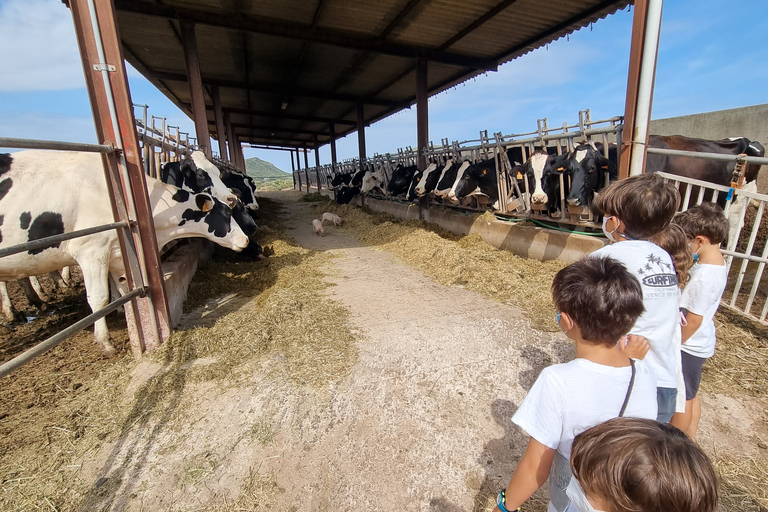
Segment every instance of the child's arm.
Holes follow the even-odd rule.
[[[687,311],[685,315],[686,320],[687,324],[682,327],[682,342],[683,344],[690,339],[693,334],[698,330],[701,325],[703,321],[703,316]]]
[[[623,337],[618,343],[619,349],[626,357],[638,360],[642,360],[648,353],[650,346],[648,340],[642,336],[630,334],[628,335],[626,341]]]
[[[547,481],[551,468],[555,450],[540,443],[531,437],[524,455],[517,467],[506,490],[506,508],[511,511],[519,507]],[[499,512],[499,508],[495,507],[494,512]]]

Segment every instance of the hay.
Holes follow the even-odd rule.
[[[554,320],[554,306],[551,300],[550,286],[555,274],[566,265],[558,261],[541,262],[520,257],[508,251],[499,250],[486,243],[476,234],[460,237],[447,232],[433,225],[420,221],[402,222],[387,214],[371,213],[353,205],[341,205],[322,205],[344,219],[346,227],[354,232],[362,244],[391,252],[403,262],[425,273],[441,284],[469,289],[483,294],[499,302],[523,309],[537,329],[555,332],[559,329]]]
[[[766,397],[768,393],[768,338],[760,328],[738,315],[721,311],[715,316],[717,343],[715,355],[705,364],[703,374],[701,388],[708,392],[721,393],[736,397],[745,394],[756,397]]]
[[[727,456],[712,459],[714,466],[720,477],[720,506],[722,510],[733,511],[748,511],[763,512],[768,509],[768,489],[765,484],[768,480],[768,459],[748,457],[735,458]]]
[[[328,197],[318,192],[313,192],[305,194],[299,198],[299,201],[306,202],[329,202],[332,200]]]

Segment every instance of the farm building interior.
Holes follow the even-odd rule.
[[[358,132],[359,161],[366,161],[365,127],[407,108],[417,107],[419,148],[429,143],[427,99],[632,5],[638,12],[633,30],[621,170],[624,178],[637,168],[632,151],[645,155],[644,145],[630,142],[647,137],[654,62],[643,62],[646,26],[657,0],[258,0],[64,0],[75,19],[101,150],[117,202],[115,222],[126,221],[121,239],[132,302],[124,301],[127,322],[114,330],[123,339],[121,357],[102,361],[83,332],[71,341],[85,355],[66,363],[62,345],[27,365],[6,391],[8,413],[0,408],[0,426],[7,421],[8,449],[1,501],[16,511],[47,506],[55,510],[353,510],[361,507],[406,510],[491,512],[524,451],[527,437],[510,419],[544,366],[573,359],[573,346],[555,327],[549,286],[556,271],[605,244],[603,239],[497,221],[493,214],[457,215],[444,209],[363,199],[360,206],[333,204],[321,195],[321,178],[294,172],[299,190],[260,194],[259,241],[272,257],[253,262],[217,253],[197,262],[213,245],[181,247],[170,267],[155,247],[141,151],[134,113],[124,69],[106,69],[119,54],[193,120],[199,149],[223,166],[245,169],[242,145],[291,151],[304,174],[310,166],[307,154],[328,143],[336,165],[335,139]],[[707,414],[729,419],[703,422],[701,441],[721,477],[721,501],[731,510],[761,510],[768,502],[763,478],[768,477],[765,387],[768,330],[760,319],[743,320],[734,307],[718,321],[719,342],[730,350],[705,374]],[[751,268],[749,310],[761,277],[768,244],[756,245],[753,233],[742,261]],[[309,236],[308,220],[328,210],[344,218],[343,226],[325,226],[328,237]],[[538,491],[524,510],[547,511],[546,491]],[[643,91],[642,74],[651,72],[651,86]],[[426,154],[416,150],[419,168],[426,167]],[[761,287],[755,308],[768,304]],[[10,428],[26,434],[11,438]],[[104,50],[91,41],[102,37]]]

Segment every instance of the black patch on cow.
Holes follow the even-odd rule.
[[[0,200],[2,200],[7,194],[10,190],[13,184],[13,182],[11,178],[6,178],[0,182]]]
[[[188,221],[198,222],[204,220],[208,226],[208,232],[213,233],[215,237],[223,238],[231,231],[232,210],[217,199],[213,198],[214,205],[212,209],[206,212],[200,210],[188,209],[182,213],[182,220],[179,225],[183,225]],[[203,196],[203,202],[211,198]]]
[[[51,236],[64,233],[64,226],[61,213],[44,212],[35,218],[30,227],[28,233],[28,241],[32,241]],[[54,247],[58,248],[61,244],[57,244],[44,248],[27,251],[29,255],[33,255],[38,254],[50,248]]]
[[[31,221],[31,213],[27,211],[28,212],[23,212],[20,216],[20,227],[22,230],[26,230],[29,226]]]
[[[0,154],[0,176],[4,174],[10,170],[11,166],[13,160],[11,154]]]
[[[188,201],[190,195],[188,191],[180,189],[172,196],[173,200],[180,203],[184,203],[184,202]]]

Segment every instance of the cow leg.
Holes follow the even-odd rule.
[[[24,321],[24,318],[22,314],[15,310],[7,290],[6,282],[0,282],[0,301],[2,304],[2,311],[8,323]]]
[[[44,290],[41,284],[36,276],[29,276],[29,280],[32,287],[39,298],[42,302],[45,308],[47,301],[48,303],[51,299]]]
[[[44,305],[42,301],[37,294],[33,286],[32,285],[29,277],[17,280],[28,301],[30,305],[34,307],[39,310],[43,309]]]
[[[62,291],[67,290],[68,286],[58,271],[49,272],[49,276],[58,290]]]
[[[72,267],[68,266],[60,270],[60,274],[63,281],[68,287],[72,285],[71,276],[71,268]]]
[[[93,262],[79,262],[82,272],[87,296],[87,300],[93,312],[101,309],[108,304],[109,295],[108,272],[108,266],[105,262],[109,260],[105,254],[104,258],[93,258]],[[109,334],[105,318],[101,318],[94,323],[94,337],[101,350],[102,354],[106,357],[110,357],[114,356],[116,352],[109,339]]]

